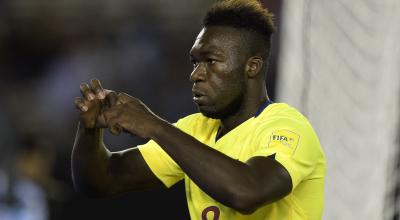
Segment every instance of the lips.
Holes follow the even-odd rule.
[[[200,105],[205,102],[206,97],[205,93],[198,90],[193,89],[192,91],[193,97],[193,101],[198,104]]]
[[[193,85],[192,92],[193,96],[196,97],[201,96],[205,96],[205,92],[204,92],[200,90],[194,86]]]

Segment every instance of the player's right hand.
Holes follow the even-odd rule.
[[[107,91],[103,89],[99,80],[97,79],[92,79],[89,84],[83,82],[80,86],[80,91],[82,95],[81,97],[75,97],[75,107],[79,110],[80,114],[80,120],[85,128],[96,128],[94,127],[102,128],[106,127],[104,118],[101,114],[106,105],[114,104],[109,102],[111,101],[106,102],[105,99],[108,93],[113,93],[113,91],[107,90]]]

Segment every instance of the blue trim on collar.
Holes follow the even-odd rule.
[[[259,116],[263,111],[263,110],[271,104],[273,103],[272,101],[268,100],[264,102],[259,108],[255,115],[255,117]]]

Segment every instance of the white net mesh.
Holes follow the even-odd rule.
[[[396,141],[400,108],[400,0],[388,0],[376,1],[372,0],[338,1],[297,0],[284,2],[281,29],[281,54],[277,89],[278,101],[287,102],[297,107],[307,115],[319,135],[327,157],[327,170],[324,218],[328,220],[365,219],[392,219],[394,207],[390,199],[395,173],[392,169],[396,160],[398,145]]]

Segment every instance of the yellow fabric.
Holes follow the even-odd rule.
[[[287,169],[292,179],[293,187],[290,194],[277,202],[261,207],[255,212],[250,215],[242,215],[238,212],[217,202],[201,190],[161,148],[153,140],[139,147],[141,153],[152,171],[168,188],[180,180],[185,179],[186,194],[191,220],[217,219],[222,220],[307,220],[314,220],[321,219],[323,206],[325,166],[325,157],[317,137],[307,119],[295,109],[283,103],[270,104],[260,115],[247,120],[215,142],[215,137],[220,124],[219,120],[207,118],[199,114],[190,115],[178,121],[175,125],[179,128],[203,143],[235,159],[245,162],[255,156],[269,156],[275,154],[275,159]]]

